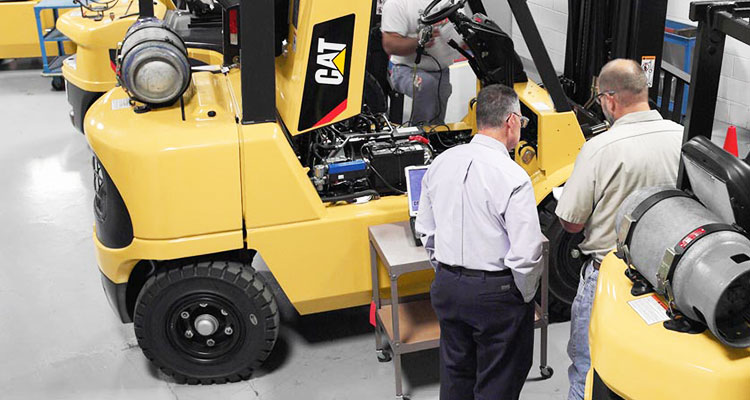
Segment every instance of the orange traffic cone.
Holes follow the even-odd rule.
[[[725,140],[723,148],[728,152],[738,158],[738,143],[736,127],[734,126],[729,126]]]

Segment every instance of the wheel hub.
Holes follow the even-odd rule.
[[[167,328],[170,340],[175,347],[186,356],[198,361],[205,361],[215,359],[227,354],[240,344],[241,339],[245,334],[239,315],[233,306],[222,298],[211,294],[186,296],[172,308],[171,315]]]
[[[213,335],[217,331],[219,326],[219,322],[215,316],[208,314],[202,314],[195,319],[194,325],[196,330],[200,335],[204,336],[208,336]]]

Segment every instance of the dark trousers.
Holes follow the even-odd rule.
[[[438,268],[431,290],[431,301],[439,321],[441,330],[440,347],[440,400],[517,400],[532,364],[534,331],[534,319],[533,302],[525,303],[511,276],[469,276],[458,271]]]

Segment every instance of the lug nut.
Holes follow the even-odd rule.
[[[185,335],[186,338],[191,339],[194,335],[192,331],[190,330],[186,330],[184,335]]]
[[[220,311],[223,316],[227,316],[228,314],[228,312],[226,310],[222,309]]]
[[[203,308],[207,307],[208,304],[206,303],[199,303],[199,306]]]
[[[206,342],[206,343],[209,347],[213,347],[215,345],[215,341],[212,339],[208,339]]]
[[[184,311],[180,314],[182,319],[188,319],[190,315],[189,312],[185,311]]]
[[[572,249],[570,253],[571,257],[576,259],[580,258],[581,254],[580,250],[576,249]]]
[[[224,329],[224,333],[227,335],[232,335],[233,333],[233,329],[230,327],[228,326]]]

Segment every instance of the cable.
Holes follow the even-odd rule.
[[[439,106],[437,115],[431,120],[427,123],[434,123],[435,119],[439,118],[442,113],[442,105],[441,90],[440,92],[443,76],[443,69],[442,67],[436,58],[428,53],[423,53],[434,60],[438,68],[439,72],[438,88],[437,92],[438,96],[438,104]]]
[[[441,92],[441,88],[443,76],[443,68],[437,59],[430,54],[425,52],[423,55],[430,57],[435,63],[438,68],[439,75],[437,92],[438,102],[438,114],[428,121],[419,121],[416,123],[429,124],[433,123],[439,118],[443,111]],[[401,125],[406,126],[412,126],[414,123],[414,114],[416,102],[417,84],[416,85],[417,71],[418,69],[416,63],[413,68],[412,79],[412,106],[409,120],[405,123]],[[427,73],[432,71],[423,71]]]
[[[454,147],[458,145],[458,143],[453,143],[455,144],[449,145],[445,144],[442,139],[440,135],[440,131],[437,130],[438,127],[445,126],[448,130],[449,133],[451,131],[450,127],[446,124],[441,124],[433,127],[427,132],[429,136],[429,134],[433,134],[437,137],[438,141],[441,145],[442,146],[446,148],[450,148]]]
[[[387,187],[391,190],[399,194],[406,194],[406,192],[401,190],[394,187],[389,183],[387,181],[370,163],[369,168],[374,172],[377,177],[379,177],[386,187]]]
[[[321,200],[324,203],[336,203],[342,201],[349,201],[361,197],[368,196],[372,196],[376,199],[380,197],[380,194],[376,191],[372,189],[368,189],[370,190],[366,190],[343,195],[327,197],[322,197]]]

